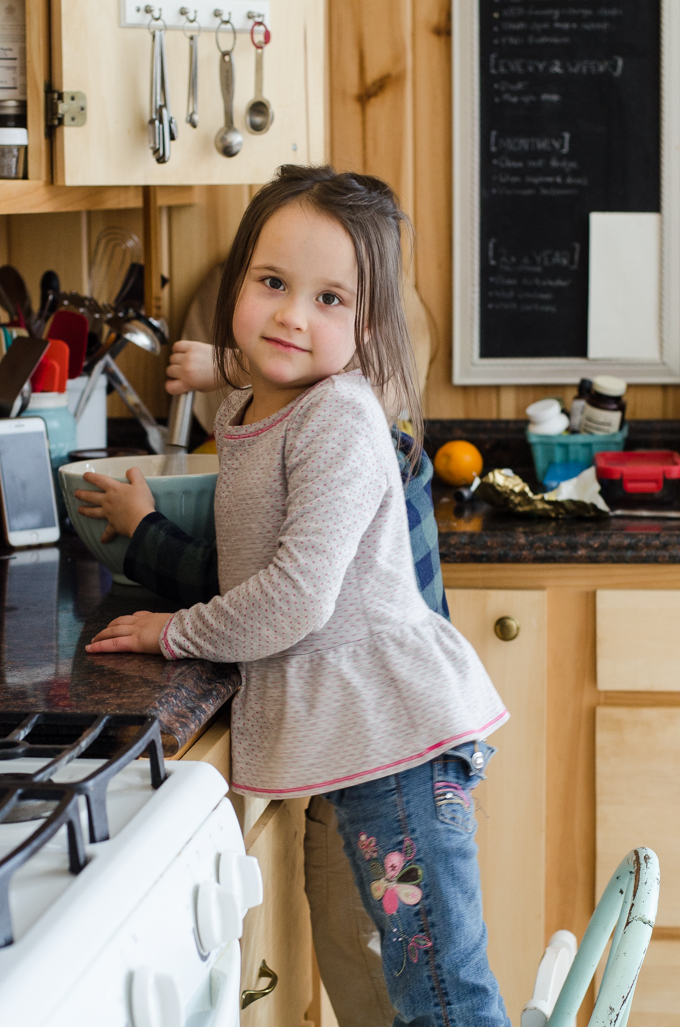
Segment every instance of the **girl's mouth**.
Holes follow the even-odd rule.
[[[269,343],[280,349],[287,351],[308,352],[307,350],[297,346],[290,342],[276,337],[265,337],[263,338]]]

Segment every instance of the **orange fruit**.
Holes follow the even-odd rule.
[[[476,476],[481,473],[483,465],[482,455],[474,445],[466,441],[460,440],[455,440],[446,443],[437,451],[434,461],[434,468],[439,477],[449,484],[456,486],[470,485]]]

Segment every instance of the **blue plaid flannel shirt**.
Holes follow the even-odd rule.
[[[124,562],[124,572],[127,577],[155,593],[184,607],[207,602],[219,593],[218,569],[216,543],[191,537],[160,513],[154,512],[143,519],[131,539]],[[437,526],[434,514],[431,487],[434,466],[423,451],[417,470],[409,476],[408,454],[412,439],[394,428],[392,434],[404,485],[411,545],[418,585],[424,600],[431,609],[448,619],[449,613],[444,590],[440,564]]]

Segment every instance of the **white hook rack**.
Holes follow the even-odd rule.
[[[236,32],[250,32],[254,20],[261,20],[270,28],[270,0],[220,0],[220,5],[216,8],[216,0],[190,0],[190,9],[196,12],[196,18],[202,29],[210,31],[216,29],[221,19],[217,12],[222,10],[224,18],[230,16]],[[120,27],[145,28],[149,25],[149,14],[145,12],[146,0],[120,0]],[[153,5],[154,11],[159,9],[167,28],[181,30],[186,24],[185,16],[181,12],[186,3],[176,0],[170,3],[157,0]]]

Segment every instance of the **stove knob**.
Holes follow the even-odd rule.
[[[199,939],[204,951],[209,952],[221,945],[241,937],[243,928],[242,918],[236,896],[230,891],[212,881],[204,881],[199,885],[196,916]]]
[[[134,1027],[183,1027],[185,1023],[181,999],[175,980],[171,975],[154,972],[145,966],[133,971],[131,989],[131,1012]]]
[[[240,908],[244,911],[259,905],[263,902],[263,886],[262,877],[258,861],[255,857],[242,855],[231,851],[224,851],[220,857],[218,873],[220,884],[238,896]]]

